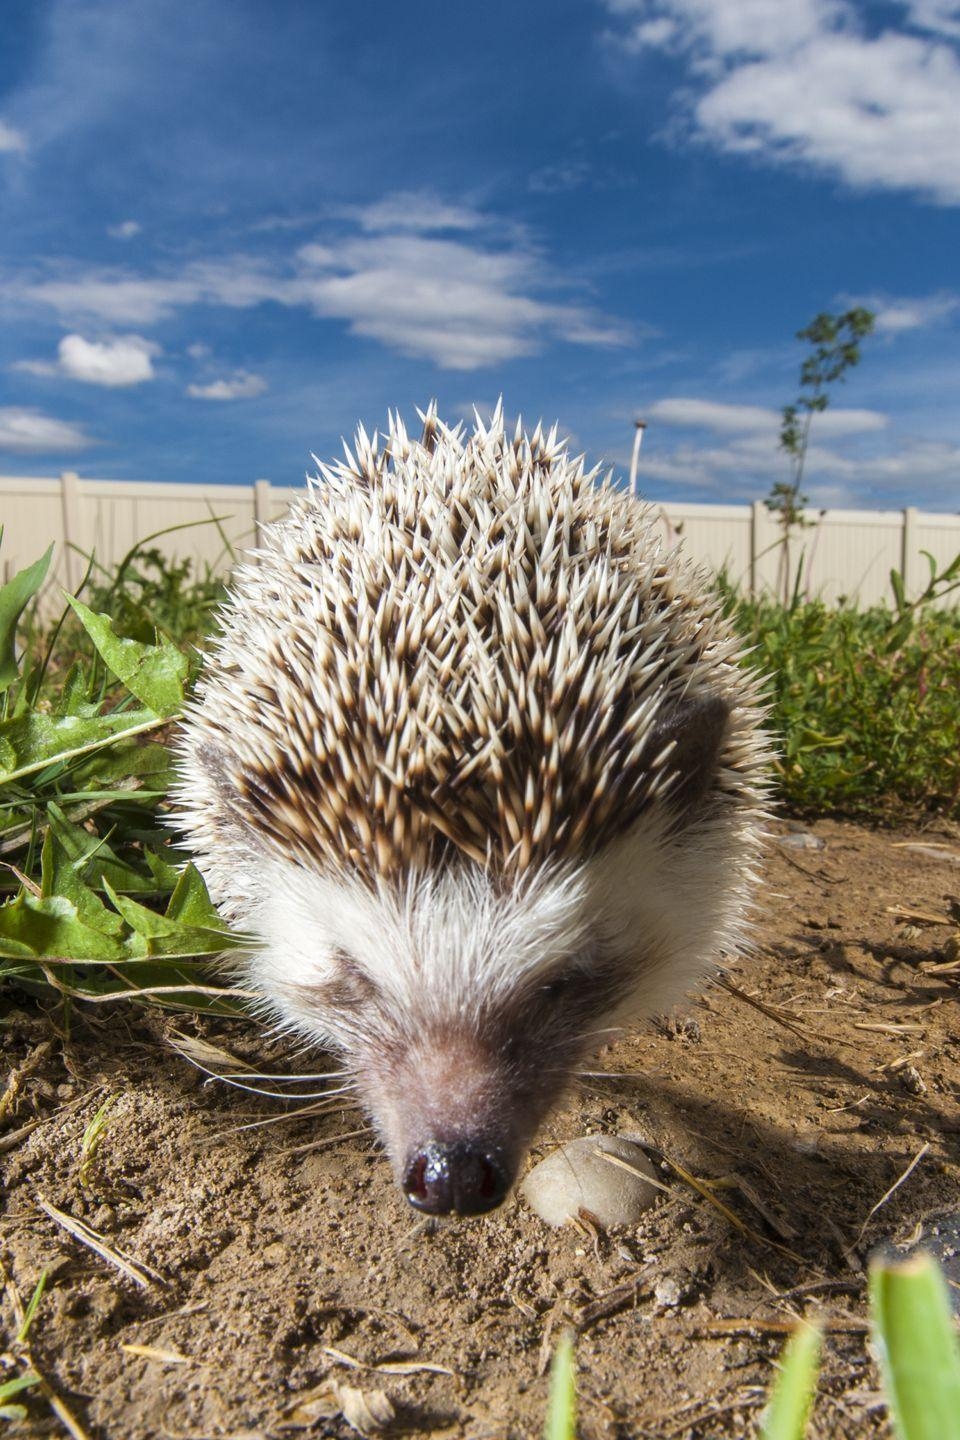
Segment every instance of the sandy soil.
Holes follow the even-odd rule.
[[[372,1434],[381,1390],[396,1412],[389,1433],[490,1439],[539,1435],[545,1407],[547,1359],[563,1326],[576,1328],[583,1437],[727,1437],[753,1433],[786,1323],[798,1313],[820,1318],[829,1332],[814,1435],[855,1438],[888,1433],[864,1334],[864,1262],[878,1242],[905,1242],[958,1206],[960,1171],[960,1032],[956,1024],[960,835],[956,827],[906,834],[823,821],[812,826],[824,849],[775,849],[769,861],[760,952],[731,976],[741,995],[715,987],[678,1017],[601,1054],[596,1065],[629,1078],[587,1081],[541,1137],[539,1152],[587,1130],[643,1135],[670,1190],[631,1232],[549,1231],[515,1198],[491,1219],[438,1225],[415,1222],[367,1135],[336,1139],[362,1123],[355,1113],[287,1119],[283,1104],[208,1085],[167,1043],[174,1027],[200,1035],[264,1070],[289,1069],[292,1062],[249,1026],[143,1017],[130,1010],[73,1018],[71,1029],[29,1007],[8,1010],[1,1030],[10,1085],[0,1135],[5,1190],[0,1252],[10,1282],[2,1310],[0,1381],[18,1371],[13,1289],[26,1301],[45,1266],[48,1284],[29,1336],[33,1362],[91,1440],[354,1434],[343,1413]],[[135,1282],[70,1235],[39,1201],[83,1222],[143,1269]],[[10,1434],[65,1433],[37,1390],[22,1395],[31,1417]],[[83,1163],[83,1130],[112,1096],[98,1147]],[[896,1191],[870,1214],[921,1151],[924,1155]],[[283,1115],[283,1121],[240,1131],[234,1127]],[[723,1211],[689,1183],[711,1188]]]

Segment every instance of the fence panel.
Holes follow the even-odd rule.
[[[0,522],[4,527],[0,574],[5,578],[36,558],[51,540],[57,543],[51,581],[74,588],[80,581],[90,553],[106,569],[115,566],[134,545],[163,530],[152,544],[172,558],[190,557],[200,568],[230,569],[231,555],[253,547],[259,526],[282,515],[299,490],[259,480],[247,485],[224,486],[85,479],[66,471],[60,477],[0,477]],[[833,603],[844,596],[866,605],[892,600],[888,573],[902,571],[910,596],[922,592],[930,571],[920,551],[929,551],[942,569],[960,550],[960,515],[921,512],[911,507],[902,511],[832,510],[808,513],[809,525],[793,531],[789,554],[792,577],[800,566],[803,592]],[[751,506],[658,502],[652,506],[668,545],[681,544],[693,558],[715,570],[724,569],[735,584],[756,594],[782,589],[783,546],[780,526],[761,500]]]

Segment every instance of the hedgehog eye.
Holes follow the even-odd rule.
[[[571,969],[557,974],[542,986],[542,993],[549,999],[559,998],[573,992],[587,977],[583,971]]]
[[[357,1009],[369,1004],[377,997],[377,987],[364,968],[346,951],[339,947],[334,947],[330,954],[332,975],[322,988],[327,1003],[340,1009]]]

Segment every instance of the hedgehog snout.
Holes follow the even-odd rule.
[[[394,1051],[386,1063],[364,1054],[358,1067],[359,1088],[389,1157],[401,1192],[414,1208],[427,1214],[470,1216],[489,1212],[507,1200],[532,1134],[555,1096],[535,1094],[536,1086],[525,1065],[520,1073],[504,1054],[504,1044],[480,1040],[469,1025],[441,1036],[426,1030],[418,1039]]]
[[[402,1189],[413,1208],[434,1215],[456,1214],[462,1216],[476,1215],[488,1212],[501,1204],[509,1191],[511,1178],[502,1159],[496,1152],[465,1141],[451,1143],[431,1142],[417,1150],[409,1160],[403,1174]]]

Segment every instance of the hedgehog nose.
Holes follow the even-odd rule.
[[[409,1202],[417,1209],[432,1214],[476,1215],[490,1211],[503,1202],[509,1189],[509,1179],[497,1157],[462,1140],[454,1143],[430,1142],[416,1153],[408,1165],[403,1181],[403,1189]]]

